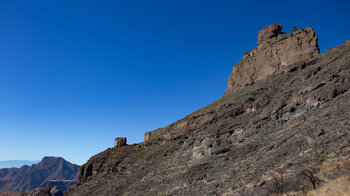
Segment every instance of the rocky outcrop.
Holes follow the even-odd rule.
[[[110,148],[90,158],[80,169],[78,183],[65,194],[69,196],[92,195],[236,195],[272,195],[313,189],[313,185],[302,174],[307,169],[324,181],[342,175],[350,175],[350,133],[349,117],[350,113],[350,44],[345,44],[312,58],[296,62],[282,67],[273,74],[264,80],[258,80],[248,87],[228,92],[216,101],[176,122],[163,128],[145,134],[145,142],[126,146],[121,148]],[[278,37],[267,39],[260,46],[279,38]],[[306,29],[298,31],[305,34]]]
[[[282,25],[275,25],[270,25],[264,28],[259,32],[258,39],[258,47],[249,52],[245,52],[243,59],[233,67],[233,71],[229,78],[227,92],[252,84],[259,80],[261,80],[275,73],[282,68],[297,62],[309,59],[319,55],[318,38],[313,29],[308,27],[289,34],[285,34],[281,33]]]
[[[127,138],[125,137],[117,137],[119,138],[115,138],[115,146],[117,147],[122,146],[126,146],[127,144]]]

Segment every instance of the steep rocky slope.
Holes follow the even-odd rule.
[[[76,180],[79,167],[78,165],[72,164],[62,158],[54,157],[44,157],[39,163],[34,165],[30,166],[25,165],[20,168],[12,168],[0,169],[0,190],[13,191],[26,191],[33,190],[38,187],[55,187],[55,186],[64,192],[74,184]]]
[[[138,144],[111,148],[94,156],[80,168],[78,182],[66,195],[268,195],[276,193],[294,192],[296,194],[316,188],[326,182],[341,176],[350,174],[350,90],[350,41],[323,54],[318,54],[317,37],[311,28],[305,28],[291,34],[280,34],[280,30],[265,30],[273,35],[259,36],[259,46],[234,67],[234,71],[230,78],[228,90],[222,98],[205,107],[166,127],[145,134],[145,142]],[[257,64],[263,54],[271,54],[264,64]],[[246,82],[242,79],[235,83],[235,77],[252,78]],[[274,71],[264,72],[265,67]],[[285,54],[283,62],[280,54]],[[250,66],[256,67],[250,70]]]

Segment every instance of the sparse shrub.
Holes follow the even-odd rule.
[[[302,175],[306,177],[306,179],[312,184],[314,191],[318,185],[320,181],[318,177],[316,176],[315,175],[314,170],[306,169],[302,171]]]
[[[292,26],[292,32],[296,32],[298,29],[296,26]]]
[[[312,184],[314,191],[318,187],[321,182],[321,181],[316,175],[316,174],[319,170],[316,164],[311,164],[306,167],[301,171],[301,175],[311,184]]]
[[[276,172],[273,176],[271,181],[264,187],[263,188],[268,190],[272,194],[282,194],[284,192],[285,186],[286,185],[284,181],[284,170],[282,169],[280,169],[276,171]]]

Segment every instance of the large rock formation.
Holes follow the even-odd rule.
[[[283,25],[273,24],[264,28],[259,32],[258,41],[259,46],[253,50],[246,53],[241,61],[233,67],[233,71],[228,81],[228,87],[227,92],[249,85],[253,84],[257,81],[261,80],[277,72],[294,63],[313,58],[319,54],[319,50],[317,42],[318,38],[312,28],[304,28],[290,34],[281,34],[282,26]],[[161,140],[165,140],[182,136],[213,120],[214,116],[213,114],[201,114],[198,116],[192,114],[171,125],[146,133],[144,137],[144,142],[147,143],[156,142]],[[240,107],[231,112],[238,114],[244,112]],[[175,129],[177,131],[171,131]]]
[[[323,54],[316,55],[317,51],[309,52],[304,51],[292,58],[300,58],[300,61],[288,61],[288,56],[279,55],[286,63],[265,79],[256,80],[248,87],[234,86],[235,91],[228,91],[223,97],[207,106],[166,127],[145,134],[145,142],[126,146],[122,148],[110,148],[94,156],[80,168],[78,182],[65,194],[69,196],[92,195],[225,195],[279,195],[283,193],[295,192],[304,192],[313,189],[313,183],[304,175],[309,171],[323,183],[343,175],[350,175],[350,122],[350,43],[346,43]],[[301,38],[298,47],[308,46],[317,40],[310,27],[291,34],[286,34],[283,40],[280,35],[263,41],[256,50],[281,52],[276,48],[285,48],[289,41],[293,43],[299,38],[311,36],[310,43],[306,43]],[[257,59],[256,52],[249,57]],[[308,54],[311,58],[305,59],[304,54]],[[274,49],[264,48],[269,44]],[[257,70],[254,76],[260,75]],[[266,66],[272,66],[267,61]],[[270,56],[271,61],[276,59]],[[257,64],[248,64],[254,67]]]
[[[266,27],[261,30],[258,35],[258,47],[249,52],[245,52],[243,59],[233,67],[233,71],[228,81],[228,87],[227,92],[252,84],[259,80],[265,79],[266,77],[275,73],[282,68],[299,61],[301,61],[309,59],[319,55],[318,38],[312,28],[305,28],[289,34],[281,33],[282,25],[273,24]]]

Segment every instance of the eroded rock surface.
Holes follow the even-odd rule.
[[[315,57],[319,55],[318,38],[313,29],[308,27],[289,34],[281,34],[282,25],[271,25],[266,27],[259,32],[258,41],[259,46],[251,51],[250,52],[246,52],[242,60],[233,67],[233,71],[229,78],[227,92],[255,83],[255,82],[266,78],[266,77],[275,73],[279,70],[288,65]]]

